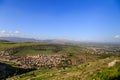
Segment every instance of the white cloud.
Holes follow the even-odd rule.
[[[13,32],[17,34],[21,32],[18,31]]]
[[[10,31],[0,30],[0,37],[17,37],[28,38],[32,38],[32,35],[28,35],[24,34],[17,30],[15,31]]]
[[[34,35],[30,35],[22,33],[19,31],[18,30],[12,31],[0,30],[0,37],[18,37],[25,38],[29,38],[42,39],[48,39],[48,37],[46,37],[42,36],[42,37]],[[38,38],[39,37],[41,38]]]
[[[114,38],[116,39],[120,39],[120,35],[115,35]]]
[[[0,37],[10,37],[17,36],[21,36],[19,31],[9,31],[1,30],[0,33]]]
[[[0,33],[5,33],[6,31],[5,30],[1,30]]]

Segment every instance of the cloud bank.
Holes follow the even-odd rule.
[[[114,38],[116,39],[120,39],[120,35],[115,35]]]
[[[43,38],[43,40],[48,39],[55,39],[53,37],[49,37],[36,35],[31,35],[25,34],[17,30],[13,31],[0,30],[0,37],[14,37],[27,38],[33,38],[38,40],[42,40]]]
[[[0,37],[25,37],[26,35],[19,33],[21,32],[17,30],[15,31],[10,31],[0,30]]]

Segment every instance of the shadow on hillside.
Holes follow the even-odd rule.
[[[26,69],[13,67],[10,65],[4,63],[0,63],[0,80],[7,80],[5,79],[13,76],[18,75],[29,72],[34,70],[36,69]]]
[[[120,76],[118,76],[116,77],[110,80],[120,80]]]

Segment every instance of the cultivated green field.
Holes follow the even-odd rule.
[[[15,42],[17,43],[13,42],[0,42],[0,50],[5,50],[6,49],[19,47],[23,46],[27,46],[38,45],[46,44],[47,43],[42,43],[30,42],[17,42],[19,43]]]

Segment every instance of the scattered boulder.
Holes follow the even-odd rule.
[[[120,62],[120,60],[115,60],[113,61],[109,63],[108,62],[108,67],[112,67],[118,62]]]
[[[54,54],[50,55],[35,55],[34,56],[32,55],[22,56],[20,57],[21,56],[17,57],[13,56],[15,57],[11,57],[11,60],[9,60],[17,64],[18,64],[23,68],[33,68],[37,69],[46,68],[59,67],[57,66],[61,67],[59,66],[63,67],[67,66],[66,67],[71,64],[71,60],[66,56],[65,56],[58,54]]]

